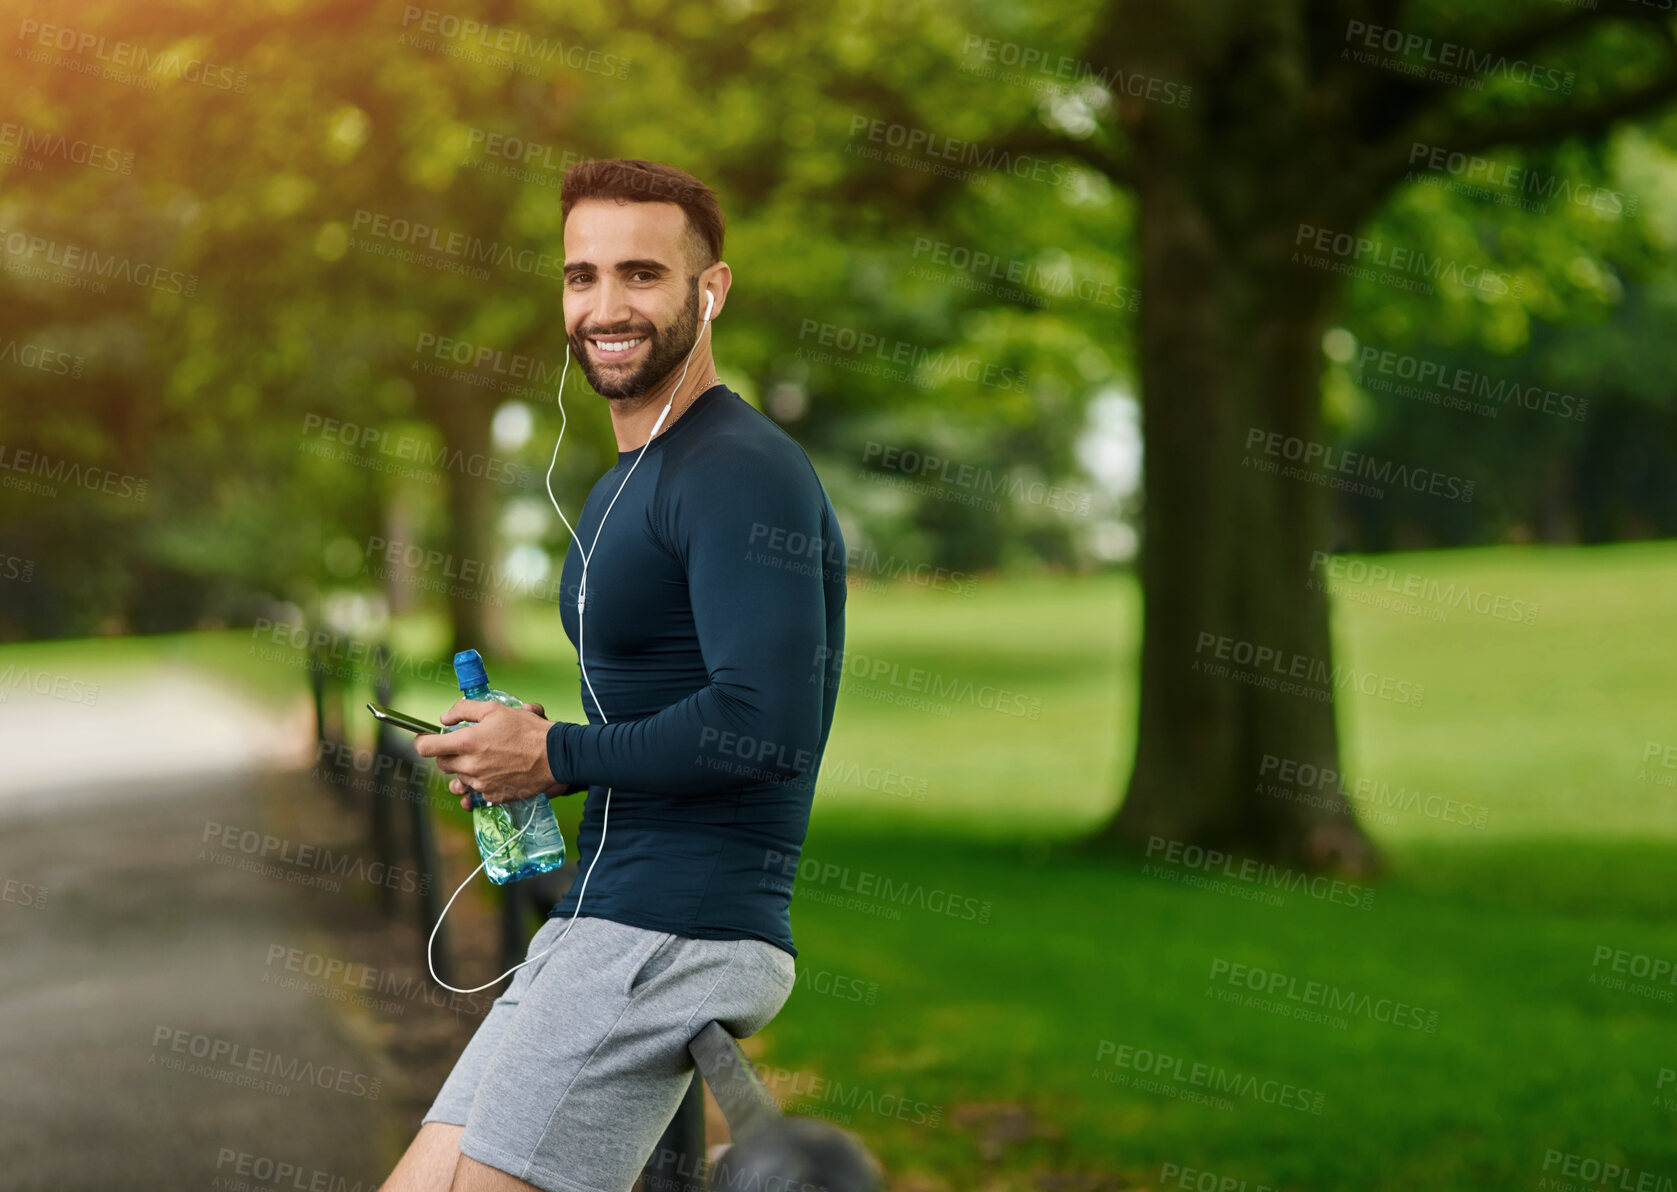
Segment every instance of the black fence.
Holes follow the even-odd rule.
[[[826,1122],[785,1116],[732,1035],[713,1021],[700,1031],[688,1048],[697,1065],[685,1097],[647,1162],[640,1185],[644,1192],[728,1192],[772,1188],[785,1192],[875,1192],[881,1185],[880,1167],[856,1139]],[[353,806],[360,790],[372,792],[364,803],[370,847],[385,866],[410,865],[428,877],[416,906],[423,964],[429,945],[430,963],[443,982],[457,983],[445,929],[434,932],[446,901],[429,808],[461,810],[434,765],[414,752],[412,735],[379,722],[372,756],[366,759],[367,783],[348,782],[363,757],[348,746],[347,717],[364,714],[367,693],[381,705],[392,705],[391,652],[382,644],[374,651],[368,692],[357,691],[348,674],[325,660],[344,655],[318,644],[311,648],[309,669],[322,767],[335,772],[327,784]],[[561,869],[501,886],[501,969],[511,968],[524,958],[530,937],[577,876],[574,856]],[[703,1086],[709,1085],[729,1125],[731,1146],[713,1167],[706,1160]],[[399,913],[394,889],[380,885],[381,909],[391,919]]]

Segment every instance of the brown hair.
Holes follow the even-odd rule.
[[[586,199],[605,199],[636,202],[671,202],[683,208],[690,230],[709,257],[699,263],[703,269],[721,258],[725,226],[724,216],[717,195],[700,180],[677,167],[638,159],[587,160],[571,166],[562,177],[562,224],[577,203]]]

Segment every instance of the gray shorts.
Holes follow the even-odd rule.
[[[763,940],[700,940],[579,915],[569,935],[551,953],[517,970],[463,1051],[424,1119],[465,1126],[459,1148],[465,1155],[551,1192],[628,1192],[679,1104],[694,1068],[687,1044],[712,1019],[740,1038],[756,1033],[774,1017],[794,989],[794,957]],[[570,923],[569,917],[553,917],[533,935],[526,957],[547,950]]]

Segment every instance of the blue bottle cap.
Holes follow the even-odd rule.
[[[454,668],[461,692],[487,686],[487,676],[480,654],[474,649],[468,649],[457,653],[454,657]]]

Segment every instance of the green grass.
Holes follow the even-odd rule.
[[[1338,660],[1426,688],[1419,707],[1354,695],[1339,704],[1348,774],[1485,807],[1482,828],[1395,809],[1370,823],[1392,866],[1366,910],[1290,892],[1279,907],[1166,881],[1134,861],[1093,859],[1064,845],[1110,812],[1132,752],[1138,601],[1128,579],[996,581],[971,598],[917,589],[851,596],[848,673],[826,761],[877,764],[924,783],[922,799],[844,782],[822,783],[794,906],[801,986],[763,1038],[763,1056],[803,1111],[849,1120],[908,1188],[1161,1187],[1165,1163],[1283,1189],[1539,1189],[1550,1150],[1677,1179],[1677,1079],[1658,1088],[1661,1069],[1677,1069],[1677,1004],[1601,985],[1600,948],[1677,961],[1677,788],[1657,781],[1676,772],[1642,760],[1648,743],[1677,746],[1671,611],[1677,604],[1677,546],[1653,544],[1597,549],[1510,549],[1381,557],[1393,569],[1537,604],[1532,625],[1452,609],[1442,623],[1354,600],[1377,590],[1353,585],[1335,604]],[[1238,964],[1437,1014],[1435,1031],[1407,1029],[1352,1011],[1341,1029],[1215,999],[1214,967]],[[97,658],[136,669],[165,650],[273,695],[302,686],[300,669],[248,656],[248,632],[5,649],[0,665],[26,651],[91,666]],[[1321,1094],[1319,1116],[1237,1095],[1228,1110],[1102,1080],[1119,1045],[1156,1053]],[[493,681],[565,718],[577,714],[575,658],[551,608],[517,610],[511,637],[527,651],[521,661],[489,660]],[[856,673],[873,662],[925,671],[956,692],[945,715],[867,697],[906,689]],[[967,679],[1041,702],[1034,721],[960,699]],[[399,647],[422,655],[441,646],[440,623],[417,618],[400,626]],[[453,696],[446,684],[407,685],[400,706],[440,711]]]

